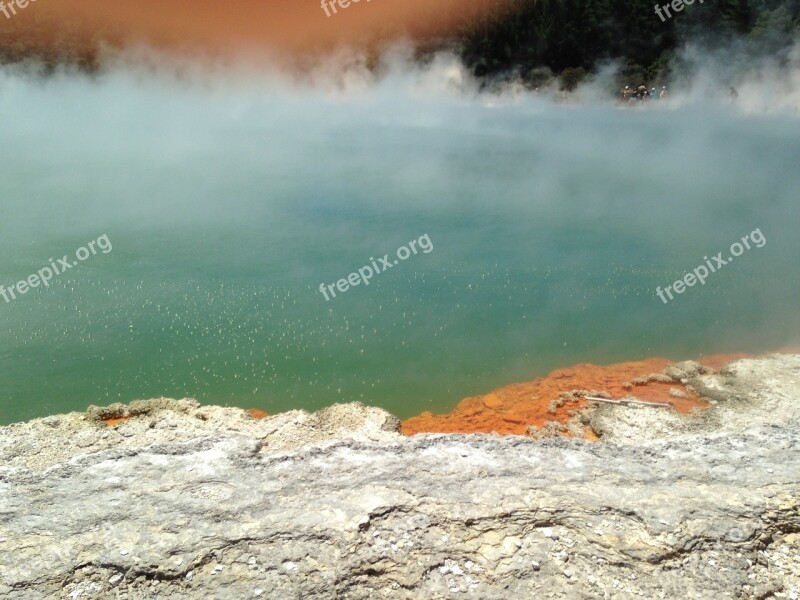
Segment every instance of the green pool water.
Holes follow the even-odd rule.
[[[119,73],[95,80],[66,76],[43,82],[5,73],[0,88],[0,207],[0,283],[8,286],[106,233],[113,246],[8,304],[0,299],[0,422],[5,423],[112,402],[164,396],[278,412],[357,400],[386,408],[400,416],[450,410],[458,400],[578,362],[606,363],[655,355],[681,359],[711,352],[769,350],[800,341],[798,258],[800,214],[800,120],[782,116],[747,117],[699,105],[675,111],[622,111],[609,107],[557,107],[526,100],[489,106],[477,98],[451,96],[418,97],[390,84],[346,98],[269,87],[180,85],[168,80],[144,81]],[[758,228],[768,243],[749,250],[665,306],[654,293]],[[434,250],[418,254],[327,302],[319,290],[426,233]]]

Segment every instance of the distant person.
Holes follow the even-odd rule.
[[[735,87],[731,86],[730,89],[730,97],[732,101],[735,101],[738,97],[739,95]]]
[[[666,86],[663,86],[660,92],[659,97],[661,99],[666,99],[668,94]]]
[[[657,89],[654,87],[653,86],[650,92],[650,99],[658,99]]]

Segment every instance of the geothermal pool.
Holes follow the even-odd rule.
[[[426,88],[407,74],[349,92],[227,77],[194,80],[116,70],[97,78],[61,74],[47,79],[0,71],[0,207],[0,284],[7,287],[105,234],[113,246],[7,303],[0,297],[0,423],[109,403],[167,395],[275,412],[356,400],[386,408],[401,417],[449,410],[462,398],[579,362],[607,363],[655,355],[678,359],[718,352],[771,350],[800,341],[798,258],[800,251],[800,119],[781,115],[742,116],[734,108],[694,105],[662,110],[620,110],[610,105],[559,106],[525,95],[504,99]],[[329,301],[318,290],[427,233],[433,250],[415,255]],[[758,228],[765,239],[665,304],[655,293],[709,260]]]

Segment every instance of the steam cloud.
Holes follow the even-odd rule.
[[[143,46],[108,53],[93,75],[66,68],[45,76],[29,65],[0,68],[0,109],[6,117],[0,139],[0,196],[6,216],[0,226],[0,281],[9,282],[102,231],[114,239],[114,252],[47,290],[41,301],[14,302],[1,314],[0,347],[19,357],[31,336],[48,344],[42,360],[8,362],[0,378],[10,397],[123,398],[176,395],[229,399],[235,376],[297,408],[305,400],[387,399],[401,415],[421,411],[403,404],[411,395],[426,400],[446,391],[454,401],[478,390],[532,377],[532,372],[584,361],[603,362],[659,354],[681,358],[703,351],[774,349],[800,340],[796,274],[800,139],[796,63],[720,74],[712,57],[697,56],[687,83],[653,111],[622,110],[606,95],[611,69],[580,89],[576,99],[560,106],[549,89],[535,94],[512,81],[485,86],[452,54],[438,53],[419,64],[412,44],[393,47],[375,65],[360,51],[339,48],[296,70],[247,59],[177,57]],[[424,230],[436,243],[436,253],[347,296],[330,316],[316,286],[381,250],[398,246]],[[664,307],[652,292],[758,227],[770,244],[744,256],[702,287]],[[73,389],[58,378],[58,367],[84,355],[87,388]],[[714,80],[721,84],[739,76],[739,101],[702,92]],[[21,389],[32,369],[59,387]],[[148,365],[126,381],[107,365]],[[77,342],[91,338],[91,354]]]

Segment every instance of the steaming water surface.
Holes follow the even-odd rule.
[[[94,256],[42,288],[0,306],[0,421],[7,422],[113,402],[162,396],[195,397],[204,402],[260,408],[270,413],[355,400],[382,406],[404,418],[425,410],[446,411],[462,398],[581,361],[604,363],[653,355],[682,358],[710,352],[771,350],[800,340],[797,267],[800,188],[800,121],[787,116],[743,117],[729,109],[702,107],[646,111],[552,105],[530,98],[490,102],[468,95],[429,93],[398,77],[351,95],[224,81],[185,84],[163,77],[141,77],[118,71],[96,79],[65,75],[43,80],[5,73],[0,80],[0,204],[0,283],[8,286],[106,233],[114,250]],[[688,272],[758,227],[767,245],[752,249],[665,306],[654,293]],[[433,247],[327,303],[318,289],[427,233]]]

